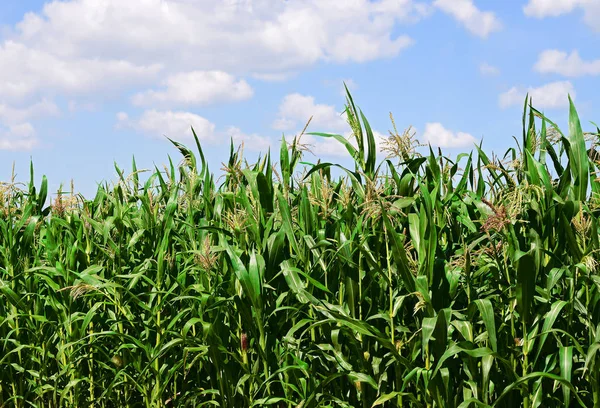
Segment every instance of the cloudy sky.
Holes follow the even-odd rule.
[[[250,156],[271,146],[277,148],[282,135],[294,136],[313,115],[310,130],[345,134],[348,130],[341,113],[344,102],[342,88],[344,80],[379,135],[390,130],[389,113],[393,112],[398,128],[415,127],[419,141],[442,147],[451,155],[471,150],[474,143],[483,139],[485,149],[501,153],[513,143],[512,137],[520,134],[521,107],[527,91],[533,96],[534,104],[562,125],[566,124],[568,93],[575,101],[585,128],[590,128],[589,121],[600,120],[600,24],[600,0],[110,0],[4,0],[0,2],[0,180],[8,181],[14,161],[19,180],[27,180],[30,159],[38,174],[48,175],[52,189],[74,178],[76,190],[90,195],[99,181],[115,179],[114,162],[129,170],[134,155],[140,167],[150,168],[180,157],[163,136],[191,144],[190,126],[194,127],[205,147],[215,173],[226,159],[230,140],[244,143]],[[346,160],[338,146],[315,139],[310,141],[323,160]]]

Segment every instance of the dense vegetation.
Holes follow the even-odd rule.
[[[197,154],[173,141],[185,159],[143,179],[134,162],[130,176],[118,168],[119,182],[100,185],[93,201],[70,194],[59,194],[47,205],[47,181],[22,187],[4,183],[0,192],[0,407],[147,407],[180,406],[370,407],[375,406],[436,407],[507,407],[600,406],[600,308],[599,243],[600,183],[594,174],[600,166],[594,144],[600,135],[583,133],[573,105],[568,135],[526,103],[521,141],[500,160],[475,147],[475,152],[450,159],[431,149],[422,157],[411,134],[393,131],[383,145],[388,158],[377,165],[376,143],[369,125],[348,94],[347,116],[355,141],[331,135],[345,145],[356,164],[352,170],[328,162],[312,165],[301,162],[304,150],[301,135],[281,145],[277,166],[271,153],[249,166],[233,146],[221,180],[214,180],[196,137]],[[334,165],[343,176],[331,177]]]

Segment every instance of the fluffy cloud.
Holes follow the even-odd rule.
[[[541,18],[552,16],[558,16],[563,14],[572,12],[577,7],[584,3],[583,1],[579,0],[530,0],[523,8],[525,14],[532,17]]]
[[[47,116],[55,116],[60,113],[59,108],[51,101],[45,99],[30,106],[20,107],[10,106],[6,104],[0,103],[0,150],[30,150],[39,144],[34,126],[30,122],[31,119]]]
[[[472,135],[464,132],[454,132],[445,128],[441,123],[436,122],[434,123],[427,123],[421,140],[426,143],[444,148],[455,148],[471,146],[477,141]]]
[[[219,102],[239,101],[251,98],[253,94],[253,90],[247,82],[243,80],[237,80],[234,76],[222,71],[191,71],[193,72],[175,74],[168,77],[163,83],[166,89],[158,91],[151,90],[136,94],[131,101],[136,105],[176,104],[195,105],[206,105],[210,103]]]
[[[537,108],[544,109],[562,108],[568,106],[568,95],[574,100],[576,96],[575,89],[570,81],[556,81],[536,88],[532,87],[527,88],[519,87],[514,87],[501,94],[499,98],[499,103],[500,107],[505,108],[515,105],[521,105],[524,103],[527,92],[531,98],[533,103]]]
[[[100,60],[96,58],[71,58],[63,59],[60,55],[41,49],[32,48],[20,42],[8,40],[0,44],[0,150],[28,150],[38,145],[35,129],[30,121],[43,116],[57,115],[60,109],[49,99],[56,94],[78,94],[110,89],[117,89],[122,86],[139,84],[155,76],[161,68],[158,64],[147,66],[138,66],[128,61],[112,59]],[[31,104],[26,107],[20,107],[27,103]],[[37,104],[30,101],[38,99]],[[111,79],[107,83],[106,78]]]
[[[462,24],[469,31],[473,34],[486,39],[491,33],[500,30],[502,26],[499,20],[493,12],[479,10],[475,5],[472,0],[435,0],[433,4],[442,11],[450,15]]]
[[[295,93],[285,96],[279,107],[278,119],[273,124],[273,128],[280,130],[291,130],[303,125],[312,117],[310,128],[315,131],[324,132],[338,131],[347,129],[348,125],[343,114],[337,111],[333,105],[319,104],[315,103],[314,97]]]
[[[39,142],[36,137],[36,132],[32,124],[28,122],[22,123],[7,126],[7,127],[0,125],[0,150],[10,150],[14,151],[21,150],[30,150],[39,144]]]
[[[401,50],[413,45],[414,41],[409,36],[401,36],[393,40],[388,39],[372,43],[372,39],[369,35],[353,33],[345,33],[336,38],[333,46],[330,51],[329,59],[339,62],[365,62],[384,57],[391,57],[399,54]]]
[[[7,41],[0,45],[0,97],[6,100],[22,100],[27,97],[35,95],[41,91],[68,93],[81,93],[109,89],[116,89],[125,85],[133,85],[141,83],[155,77],[160,69],[160,64],[140,65],[124,60],[116,59],[108,59],[100,60],[96,58],[86,57],[65,58],[42,49],[31,48],[21,43],[11,41]]]
[[[346,2],[315,0],[277,1],[267,0],[127,0],[48,0],[39,12],[29,12],[13,27],[4,30],[4,40],[0,41],[0,105],[14,106],[59,96],[71,101],[68,108],[74,112],[83,106],[78,102],[108,92],[139,92],[131,99],[135,104],[162,109],[171,116],[159,118],[171,124],[188,121],[192,118],[170,110],[180,105],[201,105],[246,99],[252,97],[252,89],[241,77],[250,76],[267,81],[283,80],[305,68],[320,62],[362,62],[396,56],[414,41],[401,33],[398,25],[414,23],[429,14],[429,8],[416,0],[354,0]],[[144,129],[144,123],[159,119],[155,110],[153,116],[139,118],[138,129]],[[164,131],[181,130],[174,125]]]
[[[233,140],[234,144],[239,144],[244,143],[244,147],[247,149],[260,152],[265,153],[270,146],[271,148],[271,141],[269,138],[255,134],[247,134],[243,132],[237,127],[232,126],[227,129],[224,135]]]
[[[348,2],[305,0],[289,2],[230,0],[225,1],[151,0],[73,0],[68,2],[55,0],[46,4],[41,13],[28,13],[16,27],[14,40],[30,49],[49,50],[63,61],[90,58],[103,54],[103,61],[128,61],[136,67],[147,67],[159,61],[169,61],[172,67],[171,71],[221,70],[234,74],[260,73],[273,74],[313,64],[321,60],[336,62],[354,61],[359,62],[396,55],[412,42],[407,36],[394,34],[398,23],[418,20],[425,14],[424,7],[413,0],[355,0]]]
[[[0,122],[12,124],[24,122],[30,119],[45,116],[54,116],[58,115],[60,111],[56,104],[46,99],[29,106],[19,108],[0,103]]]
[[[200,116],[193,113],[180,111],[165,111],[149,110],[142,113],[140,117],[136,119],[129,118],[128,114],[121,112],[117,114],[117,127],[122,128],[131,128],[152,137],[159,137],[166,136],[174,140],[189,139],[194,138],[190,128],[192,127],[201,141],[212,141],[214,138],[215,125],[208,120]]]
[[[484,62],[480,64],[479,69],[481,75],[486,76],[496,76],[500,74],[500,69],[495,66],[489,64],[485,62]]]
[[[571,54],[557,50],[546,50],[541,53],[534,67],[534,70],[541,73],[554,73],[569,77],[576,77],[588,75],[600,75],[600,59],[590,61],[586,61],[581,58],[577,50],[572,51]]]
[[[231,126],[224,131],[217,131],[214,123],[194,113],[182,111],[166,111],[146,110],[138,119],[133,119],[125,112],[117,113],[117,128],[122,129],[126,128],[133,129],[149,137],[158,138],[166,136],[174,140],[189,140],[193,138],[192,127],[201,142],[212,144],[228,144],[232,138],[235,144],[243,143],[247,149],[264,152],[270,145],[270,139],[256,134],[247,134],[237,127]]]
[[[584,21],[593,29],[600,32],[600,28],[597,23],[598,19],[600,19],[600,2],[597,0],[530,0],[523,8],[524,13],[528,16],[537,18],[554,17],[569,13],[578,8],[582,9],[584,13]]]

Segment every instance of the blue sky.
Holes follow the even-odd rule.
[[[8,182],[14,162],[19,181],[27,181],[29,162],[33,160],[37,175],[47,174],[52,189],[73,179],[76,190],[90,196],[100,180],[115,180],[114,161],[128,171],[133,155],[141,168],[161,167],[170,156],[179,161],[176,151],[162,135],[191,144],[190,124],[198,131],[215,173],[227,158],[230,138],[243,143],[249,158],[271,146],[277,149],[282,133],[291,139],[313,115],[310,130],[348,134],[348,128],[340,114],[343,108],[342,81],[346,81],[374,129],[382,136],[390,129],[389,112],[393,112],[399,131],[413,125],[418,140],[440,146],[451,156],[470,149],[483,138],[485,150],[503,153],[520,133],[520,118],[525,92],[532,93],[535,105],[565,128],[569,92],[574,99],[585,130],[593,130],[588,121],[599,120],[600,45],[600,0],[587,0],[127,0],[0,1],[0,180]],[[313,139],[313,151],[324,160],[347,162],[344,151],[334,144]]]

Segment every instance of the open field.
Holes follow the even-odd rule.
[[[377,162],[371,128],[348,94],[347,116],[356,141],[352,144],[339,137],[355,160],[355,168],[341,169],[343,177],[332,178],[332,164],[321,163],[302,171],[302,138],[281,142],[281,151],[264,155],[257,164],[247,165],[233,146],[221,181],[213,178],[199,143],[192,150],[173,142],[184,158],[142,180],[134,161],[131,172],[118,169],[118,183],[101,185],[92,200],[66,194],[49,199],[47,181],[21,189],[6,183],[0,189],[0,407],[131,407],[198,406],[351,407],[394,406],[415,407],[525,407],[600,406],[599,350],[600,346],[599,197],[597,134],[584,134],[572,105],[569,130],[563,135],[550,120],[528,105],[524,109],[522,138],[502,158],[490,157],[478,148],[453,160],[434,150],[420,156],[410,135],[393,131],[384,145],[390,158]]]

